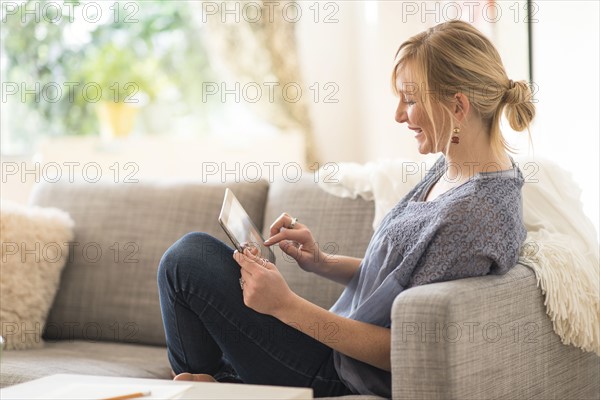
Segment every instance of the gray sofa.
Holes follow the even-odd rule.
[[[48,183],[36,186],[32,199],[33,204],[58,207],[69,212],[76,223],[73,251],[62,275],[60,287],[48,317],[43,350],[4,351],[0,365],[2,387],[57,373],[108,375],[170,379],[170,369],[167,359],[156,285],[156,270],[161,255],[176,240],[189,231],[204,231],[228,241],[216,221],[226,185],[194,182],[144,182],[134,184]],[[530,269],[519,264],[504,276],[489,276],[427,285],[406,290],[396,298],[393,307],[392,343],[393,397],[399,399],[598,399],[600,395],[600,357],[561,343],[545,313],[542,294]],[[296,183],[282,181],[227,184],[264,231],[281,212],[288,211],[310,227],[325,252],[362,257],[372,233],[373,203],[360,200],[342,199],[327,194],[307,177]],[[324,307],[331,306],[343,287],[302,271],[275,248],[279,267],[295,292]]]

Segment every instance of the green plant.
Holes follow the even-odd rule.
[[[9,99],[11,108],[18,117],[9,118],[11,135],[29,146],[38,135],[75,135],[98,134],[98,123],[94,105],[100,100],[123,101],[137,94],[145,94],[150,102],[160,98],[165,88],[169,88],[182,112],[191,111],[207,114],[208,104],[196,107],[202,81],[210,79],[212,73],[202,41],[202,27],[195,23],[190,3],[185,1],[127,1],[127,5],[135,5],[133,18],[127,19],[123,8],[118,17],[101,20],[92,24],[78,24],[81,12],[75,12],[74,18],[69,15],[59,15],[53,22],[22,10],[32,10],[36,6],[43,10],[46,4],[57,2],[29,0],[20,4],[16,12],[3,16],[0,32],[2,52],[6,60],[6,67],[2,70],[4,80],[37,93],[15,96]],[[109,2],[114,7],[124,7],[123,3]],[[101,89],[100,99],[95,95],[97,86]],[[70,8],[78,11],[78,1]],[[61,96],[54,96],[57,87]],[[62,6],[61,12],[70,9]]]
[[[146,94],[152,101],[160,89],[161,84],[165,84],[163,75],[155,58],[149,57],[140,60],[129,48],[118,46],[112,43],[107,43],[100,47],[94,49],[86,58],[79,73],[80,81],[96,85],[100,92],[101,99],[105,101],[137,103],[140,94]]]

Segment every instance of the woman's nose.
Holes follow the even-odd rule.
[[[396,122],[401,123],[407,122],[407,114],[405,109],[402,104],[401,102],[396,109],[395,118]]]

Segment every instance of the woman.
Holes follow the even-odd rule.
[[[439,25],[413,37],[399,47],[393,72],[393,84],[400,98],[395,117],[414,131],[420,153],[444,153],[424,179],[388,213],[372,237],[363,259],[322,254],[308,228],[284,212],[273,224],[266,245],[278,245],[305,270],[346,285],[346,289],[331,310],[323,309],[292,293],[276,267],[247,249],[242,254],[206,234],[192,233],[184,236],[165,253],[160,264],[158,280],[169,359],[177,379],[210,380],[253,383],[313,387],[316,396],[358,393],[391,397],[390,316],[392,301],[402,290],[418,285],[467,277],[504,273],[516,264],[520,247],[525,237],[521,206],[522,175],[507,153],[499,127],[503,109],[512,128],[518,131],[527,129],[535,113],[527,83],[509,81],[496,49],[480,32],[466,22],[452,21]],[[315,325],[333,328],[336,335],[314,338],[304,333],[314,332]]]

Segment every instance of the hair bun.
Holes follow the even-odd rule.
[[[505,92],[503,99],[506,104],[519,104],[531,101],[531,92],[525,80],[515,82],[509,79],[508,88]]]
[[[514,82],[510,79],[508,87],[503,97],[503,102],[507,105],[505,112],[511,128],[517,131],[521,131],[527,128],[535,116],[535,108],[533,102],[533,96],[529,86],[525,80]]]

